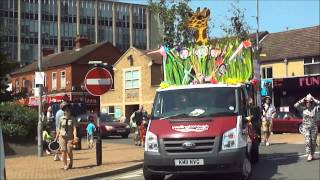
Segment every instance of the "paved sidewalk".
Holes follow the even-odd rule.
[[[270,142],[274,144],[280,144],[284,143],[289,144],[304,144],[304,136],[301,134],[295,133],[293,134],[289,133],[286,133],[282,134],[272,134],[270,137]]]
[[[31,156],[9,157],[6,159],[6,163],[7,175],[8,180],[16,180],[37,179],[41,180],[46,179],[50,179],[54,180],[59,179],[65,179],[77,177],[82,176],[86,176],[115,170],[119,168],[131,166],[143,161],[143,148],[131,145],[119,144],[109,144],[103,144],[103,157],[101,166],[96,166],[96,160],[95,149],[89,150],[78,150],[74,151],[74,168],[67,171],[60,169],[63,167],[63,163],[60,161],[53,161],[53,156],[46,155],[43,157]],[[81,145],[85,145],[84,143]]]
[[[143,162],[143,148],[131,145],[106,143],[108,144],[103,144],[103,158],[101,166],[96,166],[96,162],[95,149],[89,150],[86,149],[74,151],[74,168],[67,171],[61,169],[64,164],[60,161],[53,161],[53,157],[45,155],[46,156],[40,158],[35,155],[31,156],[7,157],[6,162],[7,176],[8,180],[42,179],[50,179],[54,180],[59,179],[67,179],[84,176],[89,176],[95,174],[105,173],[107,171],[113,171],[117,169],[136,165]],[[304,144],[304,137],[300,134],[275,134],[271,136],[270,140],[272,144]],[[83,147],[85,147],[86,143],[82,143]]]

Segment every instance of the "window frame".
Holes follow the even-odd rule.
[[[304,70],[304,75],[316,75],[320,74],[320,69],[319,72],[313,73],[305,73],[307,72],[306,69],[308,67],[314,67],[316,65],[320,66],[320,56],[316,56],[314,57],[310,57],[304,58],[304,66],[303,64]],[[310,60],[311,58],[311,62],[306,63],[306,60]]]
[[[124,86],[126,90],[131,89],[138,89],[140,88],[140,84],[141,74],[139,69],[131,69],[129,70],[125,70],[124,73]],[[135,72],[138,72],[138,74],[136,78],[133,77],[133,73]],[[134,80],[135,81],[138,81],[138,85],[136,86],[133,85]],[[131,82],[131,86],[129,87],[127,87],[127,82],[129,81]],[[130,78],[127,79],[127,73],[131,73],[131,74]]]
[[[261,70],[261,79],[269,79],[273,78],[273,67],[271,66],[264,66],[266,67],[262,67]],[[268,69],[271,69],[271,77],[268,77]]]
[[[64,70],[60,72],[60,89],[66,89],[66,71]],[[64,78],[64,85],[63,82],[63,76]],[[64,77],[63,75],[64,72]]]
[[[52,90],[57,90],[57,72],[52,72],[51,75],[51,82]],[[54,79],[54,74],[55,76],[55,82]]]

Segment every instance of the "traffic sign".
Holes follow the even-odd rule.
[[[110,72],[107,69],[99,67],[96,67],[90,70],[89,70],[85,77],[85,87],[86,89],[91,95],[96,96],[100,96],[102,95],[111,89],[113,82],[112,76]]]

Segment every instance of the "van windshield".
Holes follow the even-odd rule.
[[[237,107],[236,102],[236,88],[230,87],[223,87],[215,88],[209,87],[211,88],[203,88],[185,89],[162,91],[158,92],[156,96],[155,102],[153,108],[153,119],[165,119],[169,118],[172,119],[177,118],[200,117],[222,116],[231,115],[235,115]]]

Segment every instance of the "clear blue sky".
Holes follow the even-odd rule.
[[[278,32],[287,30],[286,29],[294,29],[315,26],[320,24],[320,18],[319,16],[320,12],[319,8],[320,4],[319,0],[259,0],[259,9],[260,31]],[[230,16],[230,12],[227,11],[231,8],[231,3],[236,3],[236,0],[192,0],[190,5],[194,10],[198,7],[202,8],[207,7],[211,10],[211,18],[215,26],[213,30],[210,35],[216,37],[220,37],[224,35],[222,30],[220,28],[220,24],[226,24],[226,16]],[[256,31],[256,0],[239,0],[239,6],[241,9],[245,9],[245,19],[251,28],[251,31]],[[146,4],[147,0],[119,0],[121,1],[139,4]]]

